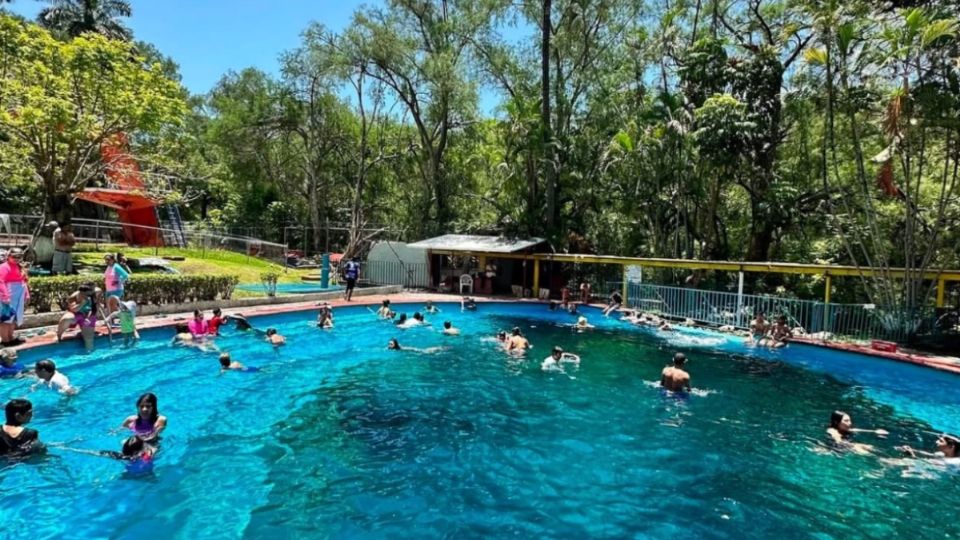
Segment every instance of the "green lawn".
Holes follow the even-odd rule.
[[[75,252],[75,260],[83,264],[103,265],[103,254],[116,250],[131,258],[182,257],[183,261],[168,261],[170,266],[185,274],[237,275],[241,283],[261,283],[260,275],[265,272],[274,271],[280,274],[279,283],[301,283],[301,277],[310,273],[317,273],[318,269],[287,269],[280,265],[261,259],[229,251],[168,248],[132,248],[119,246],[101,246],[100,251]],[[235,296],[259,296],[261,294],[237,291]]]

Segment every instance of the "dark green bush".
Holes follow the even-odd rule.
[[[221,299],[229,299],[239,280],[238,276],[178,275],[154,274],[134,274],[126,284],[124,300],[132,300],[141,305],[152,304],[170,304]],[[98,275],[75,275],[73,276],[39,277],[31,278],[29,285],[31,298],[30,306],[39,313],[66,308],[66,299],[83,283],[92,282],[103,289],[103,278]]]

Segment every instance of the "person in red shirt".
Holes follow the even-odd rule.
[[[219,328],[223,323],[224,321],[221,315],[221,309],[216,307],[213,311],[213,315],[211,319],[207,322],[208,330],[208,334],[214,336],[219,336]]]

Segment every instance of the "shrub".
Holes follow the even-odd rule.
[[[277,284],[280,274],[277,272],[269,271],[271,272],[265,272],[260,274],[260,278],[266,291],[267,297],[272,297],[276,296]]]
[[[132,300],[142,305],[151,304],[169,304],[222,299],[230,299],[233,291],[239,280],[237,276],[181,275],[149,274],[134,274],[125,286],[125,300]],[[39,313],[65,309],[67,299],[82,283],[91,282],[102,288],[102,278],[98,275],[75,275],[71,276],[39,277],[31,278],[29,284],[31,300],[30,305]]]

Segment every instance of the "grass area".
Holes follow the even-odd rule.
[[[240,283],[261,283],[260,275],[265,272],[274,271],[280,274],[278,283],[302,283],[301,277],[311,273],[317,273],[318,269],[289,269],[277,264],[259,258],[224,250],[212,250],[165,248],[134,248],[119,245],[115,246],[101,246],[99,251],[75,252],[75,259],[78,263],[93,265],[103,265],[103,254],[113,251],[120,251],[130,258],[183,257],[183,261],[168,261],[170,266],[185,274],[235,275],[239,277]],[[236,290],[235,297],[262,296],[260,294]]]

